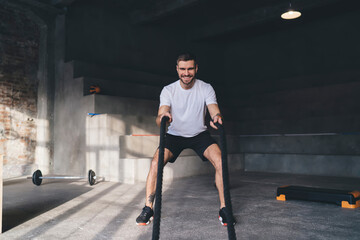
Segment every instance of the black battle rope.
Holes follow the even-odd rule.
[[[165,138],[166,122],[169,121],[169,118],[165,116],[161,118],[160,135],[159,153],[158,158],[158,171],[157,175],[156,192],[155,201],[154,216],[153,229],[152,240],[158,240],[160,235],[160,224],[161,212],[162,190],[163,175],[164,159],[164,152]]]
[[[226,208],[225,209],[225,213],[227,221],[228,239],[231,240],[236,240],[236,235],[234,227],[234,223],[235,221],[233,217],[233,213],[232,209],[231,198],[229,188],[229,176],[228,169],[227,152],[227,148],[225,131],[224,126],[218,123],[215,123],[215,126],[219,129],[220,133],[220,143],[222,162],[223,187],[224,191],[225,204]]]

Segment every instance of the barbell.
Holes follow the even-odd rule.
[[[96,175],[94,171],[93,170],[89,170],[88,175],[87,177],[83,176],[43,176],[41,171],[40,170],[36,170],[33,174],[32,177],[32,181],[35,185],[40,186],[42,182],[43,179],[73,179],[71,180],[85,179],[87,178],[90,185],[94,185],[96,181]]]

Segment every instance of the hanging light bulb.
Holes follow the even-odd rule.
[[[286,20],[293,19],[297,18],[301,16],[301,12],[297,11],[292,9],[291,5],[291,1],[289,5],[290,5],[290,6],[287,12],[283,13],[281,16],[281,18],[286,19]]]

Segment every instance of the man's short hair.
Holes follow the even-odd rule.
[[[178,65],[179,61],[187,61],[194,60],[195,66],[197,63],[196,56],[190,53],[184,53],[180,55],[179,55],[177,59],[177,63]]]

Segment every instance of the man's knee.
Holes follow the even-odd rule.
[[[150,170],[157,169],[158,161],[158,154],[159,150],[157,149],[152,159],[151,163]]]
[[[222,166],[221,150],[220,149],[217,144],[212,144],[205,150],[204,155],[206,158],[210,160],[216,170],[220,170]]]
[[[153,169],[153,168],[157,170],[159,158],[159,149],[157,149],[153,157],[151,164],[151,169]],[[168,149],[164,149],[164,165],[166,165],[166,164],[173,156],[173,155]]]
[[[217,170],[222,170],[222,163],[221,154],[219,155],[214,156],[214,168]]]

